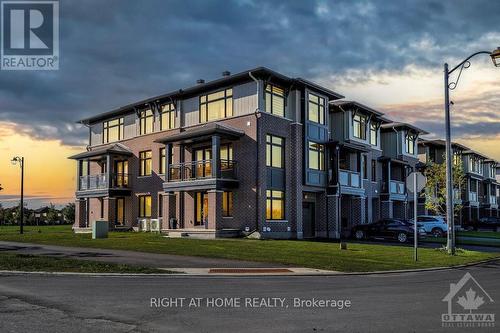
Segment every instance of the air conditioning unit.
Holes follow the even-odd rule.
[[[160,220],[158,219],[151,219],[150,222],[150,231],[153,232],[160,232]]]
[[[145,232],[150,231],[151,226],[150,219],[139,219],[139,225],[140,231],[141,231]]]

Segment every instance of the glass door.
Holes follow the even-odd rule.
[[[204,149],[200,149],[195,151],[196,173],[196,178],[203,178],[210,177],[211,175],[211,166],[212,152],[211,148],[206,148]]]
[[[115,182],[116,187],[127,187],[128,185],[128,161],[124,160],[126,161],[115,161]]]
[[[125,203],[124,198],[117,198],[116,201],[116,225],[118,225],[123,226],[125,223]]]
[[[208,196],[206,192],[196,192],[195,195],[195,226],[203,226],[207,224],[208,218]]]

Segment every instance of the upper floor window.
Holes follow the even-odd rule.
[[[378,125],[375,123],[371,122],[370,125],[370,144],[376,146],[378,143]]]
[[[103,124],[103,138],[102,143],[107,143],[121,140],[123,139],[124,129],[124,119],[123,117],[112,120],[106,121]]]
[[[202,123],[219,119],[230,117],[233,115],[233,94],[232,89],[228,89],[206,95],[200,96],[200,112],[199,119],[200,123]]]
[[[154,115],[152,110],[151,109],[148,109],[140,111],[139,115],[140,123],[140,135],[148,134],[153,132]]]
[[[495,178],[496,171],[496,167],[495,164],[490,164],[489,171],[489,177],[491,178]]]
[[[272,114],[278,115],[279,116],[284,117],[285,113],[284,93],[283,89],[273,85],[267,83],[265,93],[266,111]]]
[[[363,115],[357,114],[356,113],[353,117],[353,135],[354,137],[359,139],[366,140],[366,135],[367,117]]]
[[[169,103],[167,104],[166,104],[161,107],[160,118],[160,130],[166,130],[175,128],[175,108],[173,103]]]
[[[461,160],[461,156],[460,152],[454,151],[453,154],[453,164],[458,166],[459,164],[460,166]]]
[[[308,96],[308,119],[309,121],[321,124],[325,124],[325,99],[316,95],[309,93]]]
[[[325,171],[325,152],[324,145],[317,143],[313,142],[309,142],[308,157],[309,169]]]
[[[139,153],[140,168],[140,176],[147,176],[152,174],[152,151],[150,150],[148,151],[144,151]]]
[[[469,166],[470,172],[472,172],[480,174],[482,173],[482,161],[480,158],[473,156],[471,156],[469,160]]]
[[[270,135],[266,135],[266,166],[280,168],[284,168],[284,139],[280,137]]]
[[[415,152],[415,144],[416,136],[413,134],[408,133],[405,138],[405,150],[407,154],[412,154],[412,156]]]
[[[167,157],[166,154],[166,148],[160,148],[160,163],[159,168],[160,174],[166,174]],[[173,149],[168,157],[168,162],[171,164],[173,160]]]

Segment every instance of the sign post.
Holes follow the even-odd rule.
[[[406,186],[408,191],[413,192],[414,210],[414,260],[418,262],[418,221],[417,217],[418,193],[424,189],[427,180],[425,176],[419,172],[413,172],[407,177]]]

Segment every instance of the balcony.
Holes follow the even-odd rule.
[[[365,189],[363,188],[360,173],[355,171],[347,170],[340,169],[338,179],[340,185],[340,189],[341,193],[345,194],[356,195],[362,195],[365,193]]]
[[[391,180],[390,183],[390,194],[401,195],[405,195],[405,183],[401,181]]]
[[[164,184],[164,190],[174,190],[178,189],[193,190],[207,188],[218,187],[222,185],[232,187],[237,183],[237,162],[233,160],[228,160],[220,159],[220,171],[212,170],[215,166],[213,160],[207,160],[188,162],[168,165],[168,176]]]
[[[110,179],[111,181],[108,180],[108,175],[105,173],[101,174],[79,176],[79,182],[78,187],[77,196],[84,196],[88,193],[96,194],[100,193],[105,194],[109,194],[109,190],[129,190],[131,186],[131,178],[132,178],[130,174],[120,173],[111,174]]]

